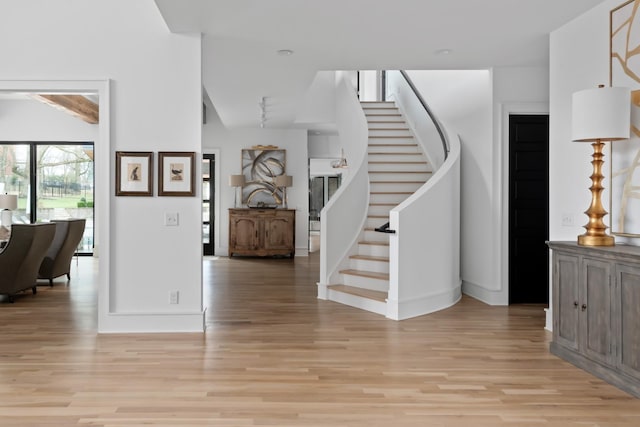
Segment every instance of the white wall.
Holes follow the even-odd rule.
[[[508,304],[508,298],[508,258],[506,208],[508,197],[503,184],[507,178],[504,162],[508,159],[508,135],[503,132],[504,111],[542,113],[547,111],[548,76],[545,68],[498,68],[491,70],[459,70],[409,71],[410,77],[438,118],[450,128],[458,130],[462,143],[461,166],[461,274],[464,292],[490,304]]]
[[[274,145],[286,150],[286,172],[293,177],[293,186],[287,189],[288,208],[296,209],[296,256],[304,256],[308,254],[308,171],[307,148],[307,129],[274,129],[266,128],[226,129],[215,115],[215,111],[212,105],[208,105],[208,121],[203,127],[203,150],[219,149],[220,157],[215,159],[220,172],[220,202],[216,210],[219,223],[219,238],[220,246],[214,249],[216,254],[224,256],[228,255],[228,209],[233,207],[235,189],[228,186],[228,175],[241,173],[241,150],[257,145]]]
[[[110,251],[101,251],[101,263],[108,271],[101,271],[101,277],[107,277],[106,286],[100,288],[99,329],[104,332],[131,331],[201,331],[203,327],[201,262],[201,228],[200,187],[196,182],[197,197],[115,197],[113,179],[98,179],[112,170],[115,151],[201,151],[201,89],[200,36],[174,35],[169,33],[152,0],[127,1],[29,0],[18,2],[2,0],[0,4],[0,39],[16,41],[0,44],[0,90],[9,86],[3,82],[40,80],[55,81],[110,81],[106,117],[110,124],[109,138],[96,143],[110,145],[110,158],[96,159],[97,191],[109,192],[106,203],[96,204],[97,215],[108,220],[103,229],[102,243],[109,241]],[[163,226],[165,212],[178,212],[180,224],[177,228]],[[180,304],[169,305],[169,291],[180,292]]]
[[[576,241],[577,235],[585,233],[582,227],[589,219],[582,213],[588,208],[590,201],[590,176],[592,172],[591,159],[592,149],[590,144],[571,142],[571,99],[573,92],[595,87],[599,84],[609,84],[609,11],[622,3],[618,0],[610,0],[605,2],[551,34],[550,41],[550,184],[550,239]],[[572,215],[575,219],[574,226],[561,226],[562,214]],[[603,195],[603,202],[608,211],[608,196]],[[608,170],[606,162],[609,160],[607,147],[604,170]],[[605,223],[609,224],[609,216],[604,217]],[[605,178],[604,186],[608,187],[608,178]]]
[[[60,110],[36,100],[24,98],[26,99],[8,99],[0,100],[0,140],[13,142],[20,141],[51,141],[74,142],[94,142],[98,140],[98,126],[87,123]]]
[[[340,139],[337,134],[325,134],[315,135],[311,132],[308,137],[308,152],[309,158],[340,158],[341,154],[341,150]]]

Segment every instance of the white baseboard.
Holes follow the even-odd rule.
[[[489,305],[508,305],[508,293],[503,290],[497,291],[489,290],[479,285],[467,281],[463,281],[462,286],[462,293],[472,297]]]
[[[389,299],[387,301],[387,310],[386,317],[395,320],[402,320],[424,315],[445,309],[454,305],[462,298],[461,285],[455,288],[434,294],[425,295],[418,297],[401,301]]]
[[[99,319],[98,333],[155,333],[194,332],[203,333],[205,329],[205,316],[206,310],[196,312],[156,313],[110,313],[103,319]]]

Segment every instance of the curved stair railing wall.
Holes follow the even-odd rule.
[[[401,110],[414,134],[434,168],[433,176],[412,195],[389,212],[390,229],[396,231],[389,237],[389,286],[386,317],[399,320],[422,315],[446,308],[456,303],[461,297],[460,258],[460,141],[458,136],[450,134],[435,118],[430,111],[425,111],[426,104],[407,75],[397,71],[387,71],[387,91]]]
[[[349,165],[349,172],[340,187],[321,212],[320,279],[318,286],[318,298],[327,299],[327,285],[335,281],[339,270],[344,267],[344,262],[355,246],[366,218],[367,207],[369,202],[369,187],[366,157],[368,134],[367,122],[355,90],[346,73],[338,72],[336,76],[336,124],[340,142]]]

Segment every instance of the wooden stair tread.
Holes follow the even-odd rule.
[[[369,206],[396,206],[396,204],[394,203],[369,203]]]
[[[370,278],[380,280],[389,280],[389,274],[387,273],[374,272],[361,270],[349,269],[344,270],[340,270],[339,273],[341,274],[352,275],[362,277]]]
[[[395,136],[391,135],[387,136],[373,135],[375,136],[369,135],[368,139],[369,138],[379,138],[398,139],[411,139],[414,137],[411,135],[401,135]]]
[[[378,174],[382,173],[391,174],[430,174],[433,172],[431,171],[369,171],[369,173],[374,173]]]
[[[353,255],[349,258],[352,259],[363,260],[370,261],[389,262],[389,258],[387,257],[374,256],[364,255]]]
[[[370,192],[370,194],[375,194],[379,195],[384,194],[389,195],[402,195],[413,194],[413,192],[398,192],[390,191],[388,192]]]
[[[417,144],[391,144],[373,143],[369,143],[368,146],[375,147],[416,147],[419,145]]]
[[[407,131],[411,130],[407,127],[403,127],[405,128],[369,128],[369,131]],[[396,122],[391,122],[394,123],[398,123]]]
[[[422,184],[426,182],[424,181],[399,181],[395,180],[397,181],[370,181],[370,184]]]
[[[392,164],[396,165],[401,164],[427,164],[427,162],[425,161],[369,161],[368,164]]]
[[[373,113],[371,114],[365,114],[365,116],[370,117],[401,117],[401,114],[397,113],[382,114],[378,113]]]
[[[327,289],[337,291],[352,295],[361,297],[382,302],[386,302],[387,297],[388,293],[350,286],[339,284],[334,285],[329,285]]]
[[[363,106],[363,109],[368,110],[398,110],[398,107],[397,107],[393,105],[388,105],[390,106]]]
[[[406,121],[402,120],[394,120],[390,121],[380,120],[369,120],[368,123],[374,123],[378,124],[385,123],[395,123],[393,124],[402,123],[406,123]],[[374,127],[373,129],[375,129]]]
[[[423,153],[415,152],[371,152],[367,154],[370,155],[398,155],[417,156],[421,156],[422,154]]]
[[[367,218],[376,219],[386,219],[390,216],[388,215],[368,215]]]
[[[369,241],[359,241],[358,244],[373,246],[389,246],[389,243],[387,242]]]

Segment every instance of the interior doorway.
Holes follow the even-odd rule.
[[[203,153],[202,166],[202,231],[203,255],[208,256],[215,255],[215,229],[214,225],[215,221],[215,154],[209,153]]]
[[[549,291],[548,252],[546,244],[549,235],[548,212],[549,191],[548,187],[549,115],[509,115],[509,205],[508,209],[509,223],[509,254],[508,258],[509,272],[509,304],[533,303],[548,304]]]

